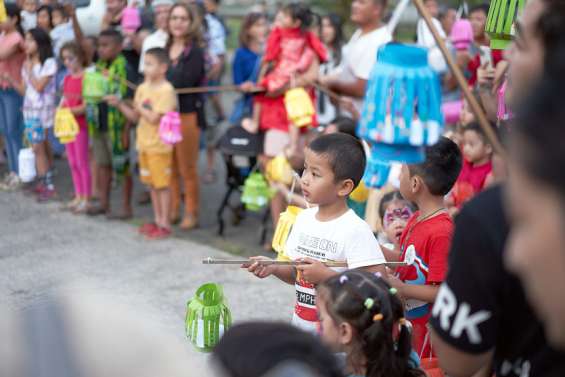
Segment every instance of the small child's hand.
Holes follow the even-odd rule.
[[[250,81],[247,81],[239,85],[239,89],[243,92],[251,92],[256,87],[254,83]]]
[[[336,274],[336,273],[320,261],[314,259],[308,258],[304,258],[299,260],[305,264],[298,265],[297,269],[301,275],[302,279],[309,283],[318,284],[326,280],[330,277]]]
[[[397,277],[391,274],[390,273],[386,279],[387,281],[391,286],[391,287],[396,288],[398,292],[402,297],[403,295],[403,288],[405,284],[404,282],[403,282]]]
[[[118,106],[121,100],[116,96],[114,95],[106,95],[108,96],[104,96],[103,99],[107,104],[111,106],[116,107]]]
[[[261,279],[265,278],[271,275],[276,272],[277,266],[275,265],[262,265],[257,261],[264,260],[273,260],[266,257],[259,256],[254,257],[249,258],[255,261],[252,265],[242,265],[242,268],[247,268],[248,271],[256,276]]]
[[[331,76],[327,75],[319,75],[316,81],[322,86],[327,88],[333,83],[333,79]]]

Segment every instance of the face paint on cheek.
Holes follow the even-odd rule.
[[[398,220],[405,222],[410,218],[412,214],[412,210],[408,206],[404,206],[404,207],[391,210],[387,210],[384,217],[383,224],[385,228],[389,227],[392,223]]]

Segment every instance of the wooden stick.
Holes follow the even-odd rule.
[[[282,265],[297,266],[307,264],[299,261],[290,261],[268,260],[261,260],[243,259],[239,260],[235,259],[234,260],[222,259],[216,259],[209,257],[202,260],[202,264],[213,265],[248,265],[252,264],[256,262],[262,265]],[[331,261],[322,263],[329,267],[347,267],[347,262],[337,261],[333,262]],[[384,264],[389,267],[394,267],[405,266],[408,264],[405,262],[388,262]]]
[[[239,85],[222,85],[220,86],[206,86],[194,87],[180,88],[175,90],[175,93],[180,94],[194,94],[212,92],[238,91],[242,91],[241,90]],[[124,80],[126,85],[132,90],[136,90],[137,85],[127,80]],[[251,89],[250,93],[256,93],[265,91],[265,89],[258,87]]]
[[[335,92],[332,91],[326,87],[323,86],[318,83],[313,83],[312,85],[320,91],[327,95],[332,99],[339,102],[340,100],[341,102],[341,96]]]
[[[188,88],[182,88],[176,89],[176,94],[192,94],[199,93],[214,92],[219,91],[217,92],[234,91],[241,91],[239,85],[225,85],[221,86],[207,86]],[[265,91],[265,89],[258,87],[252,89],[249,93],[256,93]]]
[[[422,0],[413,0],[413,2],[431,32],[456,80],[477,119],[477,120],[496,152],[505,159],[506,154],[504,149],[498,139],[495,133],[475,97],[469,88],[463,74],[451,55],[448,50],[445,43],[436,29],[427,10],[424,5]]]

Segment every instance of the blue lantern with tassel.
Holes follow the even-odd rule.
[[[435,144],[441,135],[443,127],[443,117],[441,113],[441,90],[438,76],[428,64],[427,50],[419,47],[395,43],[391,43],[379,48],[377,60],[368,82],[362,115],[357,131],[358,135],[369,143],[371,148],[364,182],[371,187],[380,187],[385,183],[388,176],[390,162],[394,161],[411,164],[420,163],[425,160],[425,147]]]

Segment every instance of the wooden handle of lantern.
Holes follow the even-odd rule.
[[[239,260],[235,259],[234,260],[228,259],[216,259],[208,257],[202,260],[202,264],[213,265],[250,265],[254,263],[257,263],[261,265],[280,265],[297,266],[306,264],[306,263],[298,261],[263,260],[243,259]],[[328,267],[347,267],[347,262],[341,261],[328,261],[322,263]],[[405,266],[408,264],[405,262],[388,262],[383,264],[388,267],[394,267]]]
[[[450,69],[454,75],[458,84],[462,91],[476,117],[479,124],[495,150],[499,155],[505,158],[505,151],[486,117],[474,95],[469,88],[461,70],[458,66],[449,52],[444,41],[440,36],[434,25],[428,12],[424,5],[422,0],[412,0],[419,13],[423,18],[427,26],[431,32],[447,63]]]
[[[239,85],[223,85],[219,86],[204,86],[194,87],[180,88],[175,90],[175,94],[193,94],[215,92],[237,91],[241,91],[241,90]],[[127,87],[130,89],[135,91],[137,89],[137,85],[128,80],[124,80]],[[248,93],[258,93],[266,90],[260,87],[255,87]]]

